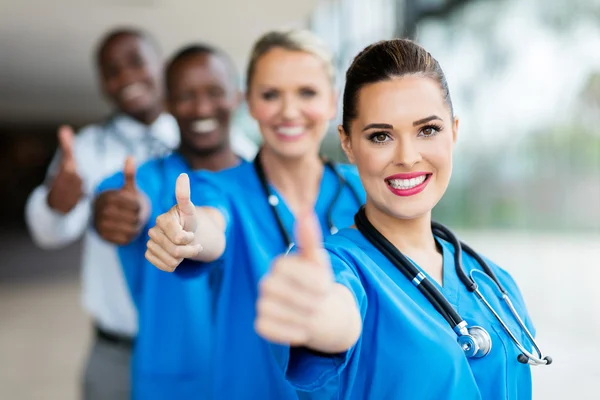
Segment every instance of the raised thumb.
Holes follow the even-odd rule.
[[[322,243],[322,233],[320,225],[312,207],[306,207],[298,214],[295,225],[295,243],[298,248],[298,254],[303,258],[317,264],[323,264]]]
[[[72,128],[69,126],[64,125],[59,128],[58,134],[58,138],[59,144],[62,154],[62,159],[63,167],[70,169],[74,171],[76,167],[74,155],[74,134]]]
[[[195,207],[191,201],[190,186],[190,181],[188,175],[182,172],[177,179],[176,183],[175,194],[181,223],[184,230],[190,232],[196,231],[196,212]]]
[[[136,168],[134,159],[132,156],[128,156],[125,161],[123,172],[124,176],[124,184],[123,189],[130,191],[136,191],[135,176],[136,172]]]

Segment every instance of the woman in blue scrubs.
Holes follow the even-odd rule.
[[[247,76],[247,102],[251,114],[258,124],[263,138],[263,145],[255,161],[220,172],[183,175],[178,179],[175,191],[177,206],[157,218],[156,226],[149,231],[147,259],[160,269],[171,272],[176,268],[181,279],[196,280],[209,271],[219,274],[220,286],[215,315],[212,399],[296,399],[298,394],[288,382],[272,356],[270,344],[258,336],[254,330],[255,310],[259,281],[267,271],[272,260],[291,246],[295,216],[302,205],[309,203],[318,217],[325,234],[350,225],[354,215],[364,200],[364,193],[354,166],[325,163],[319,155],[320,144],[336,111],[331,55],[313,35],[305,31],[269,32],[255,44],[250,60]],[[163,302],[170,303],[167,295]]]
[[[550,358],[525,357],[502,325],[501,319],[528,352],[533,344],[525,331],[533,333],[534,329],[517,286],[509,274],[489,261],[479,262],[462,246],[462,270],[474,279],[481,294],[498,314],[498,319],[476,294],[468,290],[459,277],[451,240],[432,226],[431,212],[446,190],[452,172],[452,157],[458,129],[445,77],[437,61],[426,51],[411,41],[398,39],[373,44],[357,55],[348,71],[343,102],[343,123],[339,128],[342,145],[350,160],[356,164],[367,195],[366,205],[356,214],[356,225],[324,239],[325,256],[320,249],[318,222],[309,213],[298,219],[296,240],[299,250],[297,254],[279,258],[262,282],[257,308],[256,328],[260,335],[275,344],[274,353],[289,382],[310,398],[363,399],[529,399],[532,395],[529,361],[550,364]],[[457,341],[462,323],[455,330],[444,316],[444,308],[434,306],[440,297],[430,298],[426,287],[431,287],[463,318],[480,342]],[[495,275],[524,323],[522,328],[500,295],[499,288],[489,275]],[[407,278],[397,262],[402,257],[417,272],[412,279]],[[484,330],[490,335],[492,347],[486,346]],[[492,273],[484,273],[482,264],[487,264]],[[474,358],[469,353],[478,349]]]

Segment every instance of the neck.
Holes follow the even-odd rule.
[[[238,164],[239,160],[238,156],[234,154],[229,145],[227,145],[209,153],[199,154],[188,148],[182,146],[178,149],[178,153],[181,155],[192,170],[201,170],[218,171],[232,167]]]
[[[396,247],[401,252],[410,256],[412,254],[432,251],[438,252],[431,227],[431,213],[412,219],[401,219],[390,215],[381,210],[377,209],[370,201],[367,201],[365,211],[368,218],[372,225]]]
[[[323,162],[317,153],[312,154],[308,154],[302,157],[292,158],[283,157],[273,151],[267,146],[263,146],[259,155],[261,164],[264,170],[266,178],[277,190],[284,198],[288,206],[294,214],[307,205],[314,207],[318,194],[324,168]]]
[[[156,121],[162,112],[164,110],[160,104],[150,109],[139,112],[140,113],[127,114],[134,119],[145,125],[150,125]]]

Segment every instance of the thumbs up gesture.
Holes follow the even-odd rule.
[[[97,231],[104,240],[119,245],[124,245],[130,243],[139,233],[141,227],[142,217],[141,215],[142,207],[146,201],[145,197],[137,190],[135,180],[136,167],[132,157],[128,157],[125,162],[123,171],[124,175],[124,184],[121,189],[104,191],[97,198],[94,204],[94,225]]]
[[[320,227],[312,209],[302,213],[297,217],[295,237],[298,253],[293,255],[280,257],[273,263],[270,273],[264,277],[260,284],[259,297],[257,304],[257,317],[255,323],[255,328],[258,334],[271,342],[296,346],[303,346],[311,343],[321,320],[319,315],[323,305],[332,292],[334,285],[333,274],[329,259],[322,249],[322,236]]]
[[[175,193],[177,204],[168,211],[157,218],[156,224],[149,232],[150,239],[147,244],[146,258],[154,265],[163,271],[172,272],[186,258],[193,258],[203,249],[200,244],[195,243],[198,221],[197,210],[190,198],[190,182],[187,174],[181,174],[176,181]]]
[[[53,181],[48,194],[47,201],[49,206],[53,209],[61,213],[65,214],[72,210],[83,196],[82,180],[78,174],[74,153],[74,134],[72,129],[68,126],[61,126],[58,133],[59,145],[62,154],[62,158],[59,167],[58,172]]]

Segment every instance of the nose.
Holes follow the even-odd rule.
[[[398,142],[395,159],[394,163],[402,166],[406,168],[406,169],[410,169],[416,164],[422,160],[421,152],[419,152],[417,143],[415,138],[406,137],[399,140]]]
[[[214,109],[212,102],[204,95],[199,95],[195,97],[194,109],[196,116],[200,118],[205,117],[212,117],[214,113],[213,111]]]
[[[116,74],[116,79],[122,87],[128,86],[128,85],[133,83],[136,79],[136,77],[135,73],[131,68],[123,67],[118,70],[117,76]]]
[[[294,97],[295,96],[284,96],[282,102],[282,108],[281,112],[283,117],[290,120],[297,118],[300,114],[300,109],[298,103]]]

